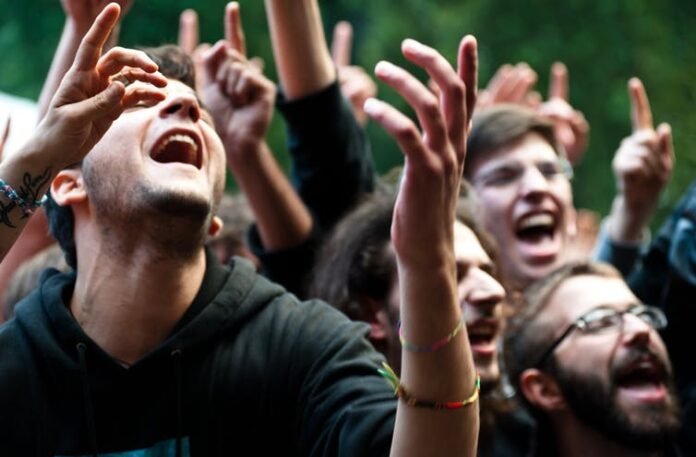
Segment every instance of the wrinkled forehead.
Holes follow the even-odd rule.
[[[622,279],[613,277],[605,277],[594,275],[582,275],[572,277],[562,282],[551,295],[545,308],[545,312],[552,314],[560,326],[568,325],[589,312],[600,307],[610,308],[618,310],[624,310],[640,302]]]

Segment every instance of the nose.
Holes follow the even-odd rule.
[[[160,112],[160,117],[169,117],[176,116],[185,119],[189,119],[194,122],[196,122],[200,119],[201,113],[200,105],[195,95],[191,93],[179,93],[169,97],[162,106]]]
[[[549,191],[549,183],[547,179],[536,166],[529,166],[520,178],[519,188],[521,193],[524,197],[532,197]]]
[[[505,291],[501,284],[487,272],[478,269],[470,272],[472,276],[468,293],[464,294],[463,306],[465,304],[477,309],[477,312],[486,316],[490,316],[494,315],[496,306],[501,305],[505,297]]]
[[[649,343],[651,334],[653,328],[643,320],[633,314],[627,313],[623,315],[622,334],[623,339],[626,345],[641,346],[645,346]]]

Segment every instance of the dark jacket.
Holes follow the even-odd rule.
[[[643,302],[656,305],[663,309],[668,319],[668,325],[662,335],[674,366],[675,378],[682,408],[682,417],[683,431],[680,438],[686,455],[696,455],[696,359],[693,352],[694,330],[696,322],[696,182],[694,182],[680,201],[653,241],[643,257],[637,269],[628,280],[629,285],[634,292]]]
[[[36,291],[18,306],[16,318],[0,327],[0,456],[75,456],[111,453],[107,455],[208,456],[294,455],[299,456],[359,456],[388,455],[396,408],[393,394],[376,370],[382,359],[365,339],[366,327],[349,321],[334,309],[318,301],[302,303],[276,285],[257,275],[248,263],[237,259],[231,269],[220,266],[209,256],[203,285],[187,313],[167,341],[127,369],[91,341],[71,315],[68,306],[75,280],[74,274],[46,273]],[[129,451],[148,449],[152,454],[125,454]]]
[[[261,261],[263,274],[299,296],[304,296],[307,277],[313,267],[316,253],[325,236],[345,214],[349,212],[365,195],[374,191],[377,179],[367,134],[355,118],[348,102],[343,97],[337,80],[330,85],[315,94],[289,101],[279,94],[277,107],[287,124],[288,147],[292,161],[292,184],[312,215],[313,229],[309,237],[301,244],[292,248],[279,251],[267,251],[261,242],[257,227],[253,225],[248,234],[247,241],[252,251]]]

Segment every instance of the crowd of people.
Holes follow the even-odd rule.
[[[687,334],[696,314],[689,300],[696,287],[696,186],[690,189],[655,237],[648,228],[675,164],[670,125],[655,125],[646,91],[638,77],[627,81],[633,129],[617,148],[613,164],[617,192],[609,215],[600,223],[573,205],[572,172],[588,146],[589,122],[568,101],[568,69],[555,63],[547,100],[533,90],[537,75],[527,64],[503,65],[487,85],[479,89],[477,40],[469,34],[460,39],[455,66],[430,46],[407,38],[400,44],[403,58],[429,75],[426,84],[397,63],[379,61],[373,75],[405,100],[416,120],[377,97],[377,87],[367,71],[350,63],[351,25],[339,22],[328,46],[317,0],[265,0],[278,84],[264,76],[264,64],[247,53],[239,3],[230,2],[221,15],[226,35],[214,44],[199,44],[196,12],[182,12],[179,43],[135,50],[117,46],[120,19],[134,6],[132,0],[62,0],[67,21],[37,107],[40,121],[22,144],[0,159],[0,294],[4,322],[0,327],[0,403],[8,413],[0,422],[0,454],[11,456],[183,456],[238,455],[359,456],[696,456],[696,364],[689,355]],[[403,152],[403,165],[383,176],[376,174],[365,123],[382,126]],[[276,108],[285,121],[292,168],[287,176],[265,139]],[[227,169],[240,187],[239,195],[224,194]]]

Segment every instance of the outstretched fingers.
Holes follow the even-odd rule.
[[[446,130],[437,98],[419,81],[404,69],[385,61],[380,61],[375,68],[375,73],[378,78],[397,91],[413,107],[424,130],[430,147],[436,150],[441,150],[447,141]]]
[[[380,100],[373,98],[369,98],[365,103],[363,108],[366,114],[373,120],[382,126],[398,143],[402,151],[409,160],[422,161],[426,154],[420,134],[417,128],[409,118],[389,104]]]
[[[449,141],[455,146],[458,162],[462,162],[464,157],[465,149],[466,132],[468,125],[468,120],[466,110],[466,90],[464,82],[443,56],[434,49],[409,39],[404,41],[402,48],[404,56],[410,61],[424,69],[438,86],[441,94],[442,117],[443,115],[446,131],[443,140]],[[432,133],[426,130],[429,141]],[[433,145],[434,149],[440,149]]]

